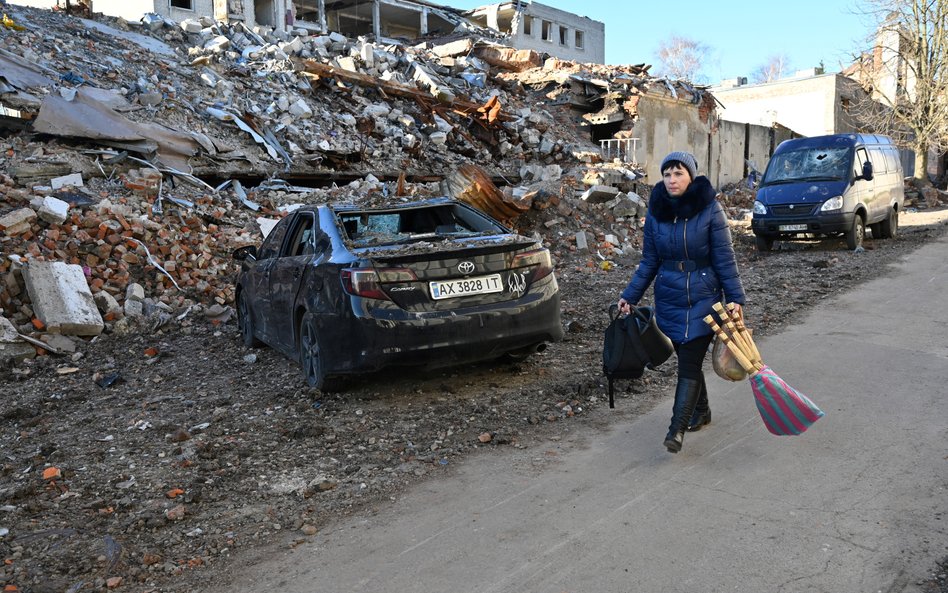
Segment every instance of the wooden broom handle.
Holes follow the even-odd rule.
[[[732,315],[737,329],[745,340],[750,348],[750,352],[754,361],[762,363],[762,359],[759,351],[748,328],[745,326],[743,318],[743,313]],[[729,303],[729,308],[733,313],[733,303]]]
[[[740,332],[729,312],[721,303],[716,302],[711,306],[718,314],[723,324],[730,332],[730,336],[734,342],[738,345],[752,363],[755,362],[754,358],[753,349],[748,342],[745,335]]]
[[[734,343],[714,320],[713,316],[707,315],[704,320],[732,353],[738,362],[746,372],[753,373],[759,370],[747,357],[735,343]]]

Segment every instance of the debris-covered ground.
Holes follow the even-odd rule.
[[[184,591],[197,589],[201,580],[220,577],[235,555],[252,546],[285,546],[316,533],[325,523],[380,499],[396,499],[401,489],[420,479],[435,479],[477,448],[529,447],[557,432],[596,430],[601,424],[644,411],[666,400],[673,378],[673,363],[623,387],[614,411],[608,409],[599,366],[599,349],[606,308],[622,287],[631,269],[587,267],[585,256],[570,256],[559,262],[567,338],[518,365],[485,364],[425,374],[384,373],[359,379],[345,394],[324,394],[307,389],[297,366],[268,349],[248,350],[241,346],[233,320],[216,325],[202,318],[173,319],[155,329],[147,321],[82,344],[74,356],[37,358],[2,376],[2,473],[0,477],[0,554],[6,560],[0,581],[24,591],[100,590],[109,587],[140,591]],[[909,226],[917,215],[907,214],[899,241],[867,241],[867,251],[853,254],[837,245],[800,246],[759,257],[738,226],[735,240],[749,297],[748,320],[764,335],[800,317],[808,307],[873,276],[945,230],[945,217],[929,215],[932,225]]]
[[[336,35],[285,38],[216,23],[126,23],[112,19],[91,24],[50,12],[10,7],[11,23],[0,28],[0,138],[0,400],[0,584],[8,591],[192,591],[209,579],[221,579],[237,555],[254,547],[295,545],[333,520],[379,500],[397,500],[402,489],[422,479],[435,479],[474,450],[528,446],[566,431],[591,431],[664,402],[674,378],[674,363],[622,387],[616,411],[607,408],[599,358],[607,305],[614,301],[636,264],[647,187],[632,163],[599,163],[597,148],[566,101],[546,93],[551,74],[540,69],[498,73],[494,64],[514,61],[499,50],[459,40],[432,47],[381,46]],[[491,363],[426,373],[383,373],[360,377],[342,394],[308,389],[297,366],[270,350],[242,348],[233,314],[233,248],[260,241],[261,230],[298,203],[354,199],[381,204],[398,194],[428,196],[446,193],[474,203],[552,248],[562,293],[566,339],[518,365]],[[808,307],[876,275],[946,229],[937,190],[911,196],[898,241],[867,241],[865,251],[849,253],[834,243],[789,245],[763,257],[756,253],[744,222],[754,191],[737,185],[719,197],[731,216],[748,302],[748,321],[764,336],[799,317]],[[103,320],[103,333],[79,338],[48,331],[38,319],[22,270],[41,261],[80,266]],[[650,83],[645,69],[598,67],[597,78],[618,78],[625,89]],[[565,79],[584,67],[559,63]]]

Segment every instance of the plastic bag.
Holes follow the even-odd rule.
[[[721,340],[722,339],[716,337],[713,344],[712,353],[712,366],[715,373],[724,380],[736,382],[747,378],[747,373],[737,361],[733,354]]]

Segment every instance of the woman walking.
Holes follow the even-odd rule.
[[[618,302],[620,310],[629,314],[631,306],[637,304],[651,283],[655,281],[654,295],[656,319],[659,327],[673,342],[678,359],[678,375],[671,423],[663,445],[672,453],[681,451],[685,431],[697,431],[710,422],[711,417],[702,365],[714,334],[702,318],[712,313],[712,304],[722,301],[737,303],[738,315],[746,299],[738,272],[726,216],[707,177],[697,175],[697,160],[689,152],[671,152],[661,163],[662,182],[655,185],[651,193],[644,229],[642,259]]]

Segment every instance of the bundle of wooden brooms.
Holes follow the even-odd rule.
[[[710,314],[703,319],[713,330],[717,338],[716,351],[721,347],[727,350],[721,354],[731,353],[731,357],[714,355],[716,374],[728,380],[735,381],[749,376],[757,407],[767,429],[775,435],[799,435],[825,414],[810,399],[790,386],[779,377],[762,361],[760,353],[753,339],[751,330],[746,327],[743,316],[734,303],[727,304],[715,303],[713,308],[719,319]],[[739,368],[735,368],[731,360],[737,363]]]

